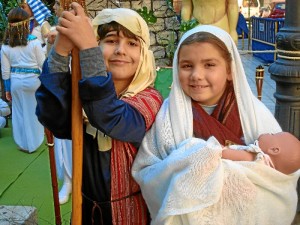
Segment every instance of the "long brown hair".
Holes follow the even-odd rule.
[[[27,12],[20,7],[16,7],[11,10],[8,15],[8,27],[6,28],[3,40],[3,43],[12,47],[19,46],[26,46],[28,42],[27,40],[29,32],[29,16]]]

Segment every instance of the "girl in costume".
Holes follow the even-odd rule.
[[[4,82],[7,100],[12,101],[12,121],[13,137],[20,150],[30,153],[34,152],[42,143],[44,139],[44,131],[43,127],[39,122],[35,114],[36,103],[35,94],[36,89],[40,86],[40,82],[38,78],[45,58],[41,45],[37,38],[29,33],[29,16],[22,8],[18,7],[11,10],[8,15],[8,26],[5,32],[3,43],[1,50],[1,63],[2,75]]]
[[[152,88],[156,75],[153,53],[149,49],[150,44],[149,31],[146,23],[135,11],[123,8],[102,10],[92,21],[94,32],[88,19],[85,15],[84,10],[78,3],[71,3],[72,12],[64,11],[57,27],[58,35],[43,68],[43,74],[41,78],[41,86],[36,93],[38,104],[36,112],[41,122],[59,138],[71,138],[71,113],[70,109],[71,99],[69,63],[69,54],[73,46],[77,46],[79,50],[82,78],[79,83],[79,93],[85,114],[85,120],[83,139],[83,145],[82,224],[111,224],[116,225],[149,224],[149,214],[138,185],[133,179],[130,172],[132,163],[145,133],[153,123],[162,102],[162,98],[158,91]]]
[[[39,0],[21,0],[20,6],[29,14],[30,18],[29,25],[30,33],[38,38],[42,45],[43,49],[46,55],[46,50],[47,36],[50,31],[50,27],[51,27],[48,21],[46,20],[51,16],[51,12],[43,2]]]
[[[169,97],[164,102],[151,129],[146,133],[132,168],[132,174],[140,186],[152,218],[152,224],[195,224],[199,225],[216,224],[244,225],[255,224],[291,224],[296,211],[297,201],[296,186],[299,174],[287,175],[259,163],[247,162],[234,162],[230,160],[222,160],[222,148],[229,143],[235,143],[241,145],[248,145],[254,142],[261,134],[281,132],[281,128],[270,111],[253,94],[248,84],[239,54],[234,42],[228,33],[215,26],[203,25],[186,32],[180,40],[173,62],[173,83]]]

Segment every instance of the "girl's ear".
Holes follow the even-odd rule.
[[[270,147],[269,149],[268,147],[267,154],[272,155],[277,155],[281,152],[280,147]]]
[[[228,73],[227,79],[228,81],[232,81],[232,74],[230,70]]]

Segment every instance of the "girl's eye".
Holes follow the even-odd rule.
[[[185,69],[192,68],[192,65],[190,64],[183,64],[179,67]]]
[[[213,67],[217,64],[211,63],[207,63],[206,62],[205,67],[209,68],[212,67]]]

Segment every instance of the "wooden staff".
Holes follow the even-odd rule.
[[[55,219],[55,224],[57,225],[61,225],[61,218],[59,201],[58,192],[58,188],[56,171],[55,160],[54,149],[53,134],[46,128],[45,127],[45,132],[47,140],[47,144],[49,152],[50,168],[52,185],[53,197],[54,201]]]
[[[72,213],[71,225],[82,225],[82,195],[81,191],[82,183],[82,169],[83,137],[83,126],[82,111],[82,107],[79,96],[78,86],[78,82],[81,78],[80,64],[79,57],[79,52],[77,48],[72,50],[72,60],[71,64],[72,80],[72,169]],[[67,10],[72,0],[61,0],[60,3],[64,10]],[[74,2],[78,2],[80,4],[85,8],[85,0],[77,1],[74,0]]]
[[[79,97],[78,86],[78,82],[81,78],[78,49],[73,49],[72,54],[72,163],[73,167],[72,176],[72,225],[81,225],[82,221],[82,194],[81,190],[82,184],[82,165],[83,157],[82,159],[83,149],[83,137],[82,108],[81,103]]]

